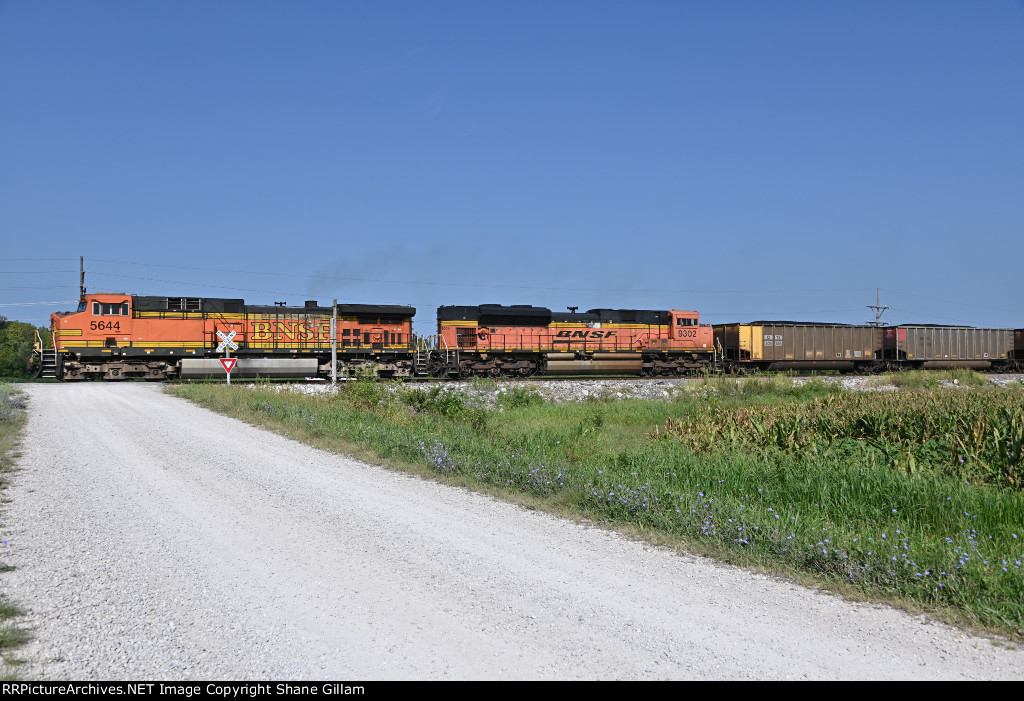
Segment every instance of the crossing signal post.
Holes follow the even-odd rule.
[[[225,357],[219,360],[226,371],[227,379],[227,384],[230,385],[230,375],[232,370],[237,362],[237,358],[230,358],[231,350],[238,350],[238,344],[234,343],[233,340],[237,333],[236,329],[227,334],[220,331],[216,332],[221,341],[216,350],[216,351],[225,353]]]
[[[330,326],[330,334],[332,347],[331,362],[331,381],[335,386],[337,382],[337,299],[333,299],[332,316]]]

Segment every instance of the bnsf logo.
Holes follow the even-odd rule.
[[[252,322],[252,334],[250,340],[255,341],[292,341],[309,342],[318,341],[325,342],[330,341],[330,322],[322,322],[311,324],[304,322],[258,322]]]
[[[616,331],[571,331],[565,330],[557,333],[556,338],[588,338],[593,339],[610,338],[616,335]]]

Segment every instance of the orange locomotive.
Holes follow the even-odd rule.
[[[523,306],[482,305],[478,306],[441,306],[437,313],[439,339],[430,358],[429,371],[433,376],[509,375],[526,377],[535,374],[619,374],[676,375],[711,368],[715,357],[712,326],[701,324],[697,311],[592,309],[585,313],[551,311],[545,307]]]
[[[224,377],[224,371],[218,359],[228,354],[239,359],[232,375],[246,377],[285,377],[330,375],[332,306],[322,307],[310,300],[303,307],[246,305],[242,299],[141,296],[121,294],[86,294],[75,311],[51,314],[53,349],[38,348],[34,358],[36,375],[72,380],[99,379]],[[413,371],[412,319],[415,308],[395,305],[338,305],[338,374],[351,374],[363,367],[383,377],[409,376]]]

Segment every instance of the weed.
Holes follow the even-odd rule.
[[[428,390],[414,389],[400,390],[400,400],[418,413],[426,413],[451,418],[459,416],[467,411],[466,399],[468,395],[441,385],[432,387]]]
[[[354,407],[365,410],[378,408],[391,394],[385,383],[376,381],[370,374],[364,374],[355,380],[346,382],[343,391],[337,395],[350,403]]]
[[[8,482],[5,476],[14,469],[14,459],[18,456],[17,447],[25,420],[24,411],[27,405],[25,397],[14,387],[0,383],[0,487],[6,488]],[[7,624],[0,628],[0,651],[7,652],[24,644],[30,638],[27,631],[13,624]],[[0,620],[6,621],[22,614],[21,608],[15,603],[0,597]],[[0,672],[6,678],[12,676],[11,666],[18,661],[14,658],[4,654],[4,667]],[[0,572],[11,572],[14,567],[2,562]],[[4,499],[5,504],[10,500]]]
[[[544,398],[535,390],[520,386],[515,386],[499,393],[497,397],[497,402],[500,407],[507,410],[514,409],[520,409],[545,403]]]
[[[472,377],[468,382],[469,387],[480,392],[493,392],[499,388],[500,384],[495,378],[487,377]]]

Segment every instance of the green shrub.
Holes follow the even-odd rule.
[[[506,410],[513,409],[520,409],[545,403],[544,399],[537,391],[521,386],[516,386],[500,392],[497,396],[497,403],[501,408]]]
[[[366,410],[376,408],[390,398],[391,394],[386,384],[375,380],[372,376],[365,375],[353,380],[347,381],[338,396],[357,408]]]
[[[467,396],[464,392],[451,390],[443,386],[437,385],[428,390],[416,389],[401,390],[400,400],[418,413],[426,413],[444,417],[453,418],[465,413]]]

